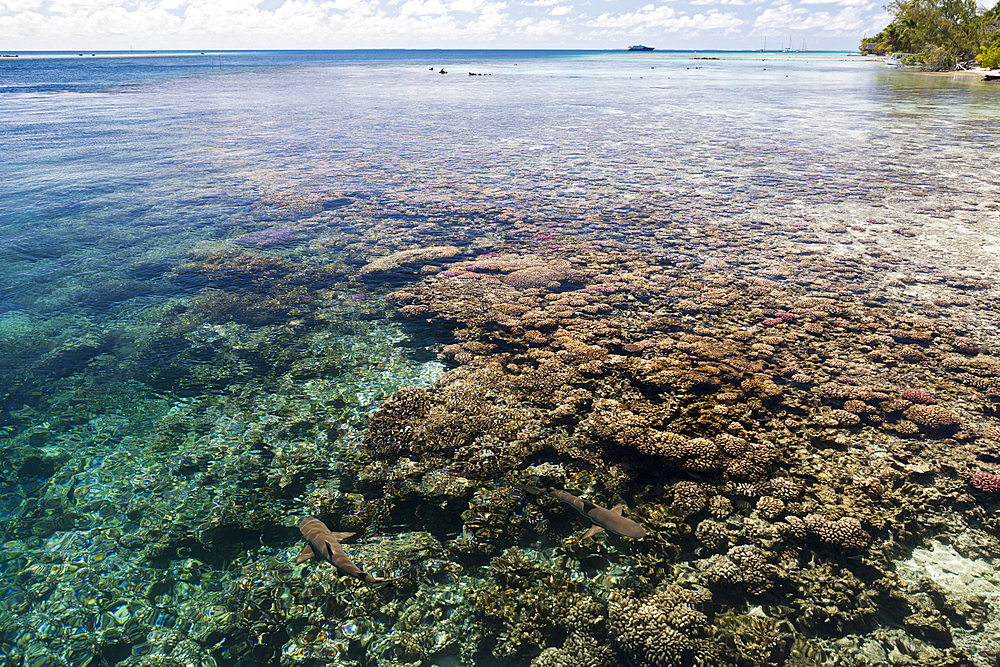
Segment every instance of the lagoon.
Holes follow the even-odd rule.
[[[344,664],[875,664],[893,655],[991,665],[1000,600],[996,465],[1000,453],[997,254],[998,89],[975,78],[901,72],[850,54],[415,51],[24,54],[0,61],[0,149],[6,160],[0,188],[0,453],[1,459],[0,648],[6,664]],[[367,588],[318,562],[293,564],[303,543],[296,527],[307,513],[356,536],[343,542],[353,562],[398,586]],[[518,492],[518,484],[565,489],[609,509],[620,501],[649,534],[638,541],[614,535],[580,541],[588,523],[565,507]]]

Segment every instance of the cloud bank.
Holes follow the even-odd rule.
[[[872,35],[887,24],[889,18],[878,3],[868,0],[778,0],[758,5],[749,0],[672,0],[650,3],[621,0],[301,0],[0,0],[0,42],[6,50],[232,49],[467,48],[579,48],[618,49],[639,41],[664,49],[757,49],[768,36],[772,49],[787,38],[796,48],[806,41],[810,49],[854,50],[864,32]]]

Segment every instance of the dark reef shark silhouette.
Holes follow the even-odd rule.
[[[541,488],[519,484],[518,487],[534,495],[547,494],[561,501],[574,509],[594,524],[580,539],[586,539],[606,529],[619,535],[636,539],[642,539],[646,534],[645,529],[639,524],[622,516],[623,505],[619,503],[609,510],[599,506],[585,499],[573,495],[563,490],[551,488]]]
[[[299,529],[308,544],[302,550],[296,558],[296,563],[301,563],[315,556],[332,564],[342,573],[369,584],[384,584],[396,581],[399,578],[391,578],[387,579],[377,578],[363,571],[348,557],[341,546],[340,541],[356,534],[353,532],[331,532],[325,524],[317,518],[308,516],[299,523]]]

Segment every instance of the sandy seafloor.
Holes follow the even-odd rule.
[[[4,665],[420,665],[997,665],[1000,652],[1000,340],[998,314],[1000,88],[968,77],[926,76],[839,54],[375,52],[21,58],[0,64],[1,151],[12,158],[0,190],[0,401],[0,654]],[[343,548],[361,568],[393,583],[368,587],[317,560],[295,565],[306,514],[348,533]],[[607,509],[621,502],[647,535],[581,537],[591,523],[552,497],[527,494],[522,485],[565,489]]]

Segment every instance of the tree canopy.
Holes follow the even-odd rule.
[[[967,61],[979,57],[985,66],[996,66],[996,60],[1000,58],[1000,4],[987,11],[979,10],[975,0],[894,0],[885,8],[893,14],[893,21],[875,37],[863,40],[862,49],[868,44],[875,44],[879,51],[918,54],[922,63],[939,68],[953,67],[956,61]]]

